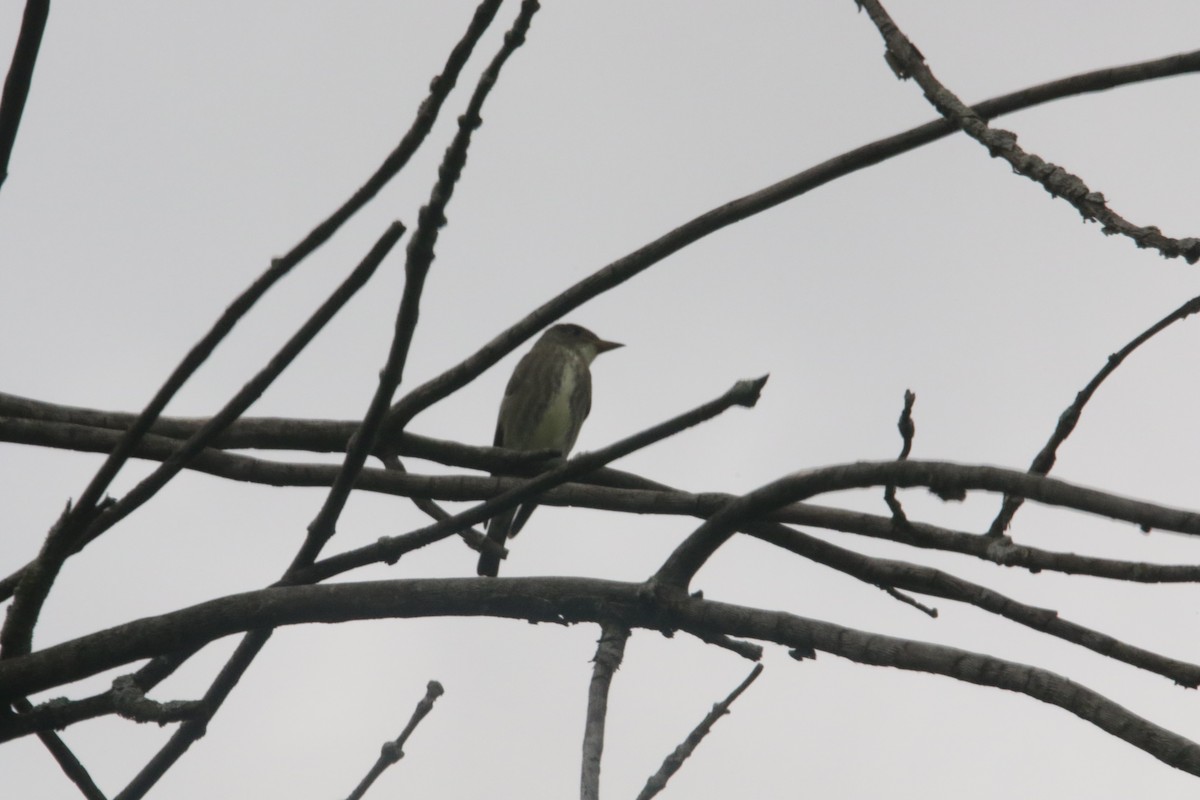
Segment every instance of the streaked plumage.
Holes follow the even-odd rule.
[[[508,383],[498,416],[494,445],[517,450],[555,450],[565,457],[573,447],[591,407],[591,381],[589,365],[598,354],[622,346],[617,343],[604,341],[586,329],[572,324],[560,324],[549,328],[517,365]],[[502,545],[521,529],[537,504],[527,504],[517,509],[504,512],[491,519],[488,525],[488,538]],[[479,575],[496,576],[500,560],[487,554],[481,554],[477,569]]]

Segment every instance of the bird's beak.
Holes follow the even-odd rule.
[[[601,340],[595,343],[597,354],[616,349],[625,346],[621,343]]]

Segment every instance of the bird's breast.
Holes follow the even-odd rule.
[[[576,370],[568,369],[561,371],[557,385],[544,399],[545,404],[537,422],[530,434],[528,441],[522,445],[528,450],[554,449],[562,451],[568,449],[574,443],[568,440],[575,426],[572,417],[571,400],[577,379]]]

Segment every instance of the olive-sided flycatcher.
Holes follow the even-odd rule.
[[[524,451],[555,450],[564,458],[572,448],[591,407],[591,380],[589,366],[598,354],[623,346],[617,343],[602,340],[589,330],[574,324],[559,324],[548,329],[518,363],[508,383],[500,407],[494,441],[495,446]],[[511,509],[492,518],[488,524],[488,538],[501,545],[517,534],[536,504],[527,504],[518,509]],[[497,576],[499,561],[495,556],[481,553],[476,572],[482,576]]]

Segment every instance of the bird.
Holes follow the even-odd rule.
[[[494,440],[494,446],[523,451],[554,450],[563,458],[570,452],[590,411],[592,399],[590,365],[599,354],[624,346],[619,343],[603,340],[589,330],[578,325],[565,323],[555,325],[546,330],[526,355],[518,362],[508,383],[499,410]],[[488,539],[502,546],[523,527],[537,503],[527,503],[519,509],[510,509],[494,516],[487,524]],[[494,577],[498,574],[499,557],[485,551],[479,555],[477,575]]]

